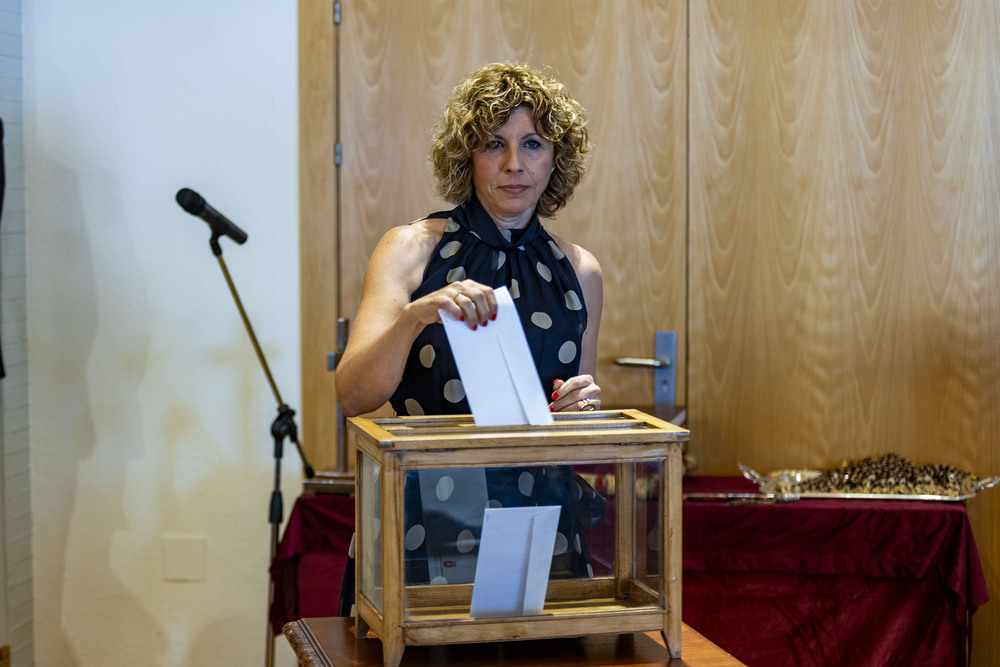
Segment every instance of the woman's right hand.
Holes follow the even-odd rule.
[[[473,330],[481,326],[486,326],[490,320],[496,320],[497,302],[493,288],[469,279],[453,283],[411,302],[407,307],[416,318],[425,324],[440,321],[439,310],[445,311],[455,319],[465,322],[468,327]]]
[[[411,302],[411,296],[420,284],[427,260],[441,237],[446,221],[442,219],[428,219],[392,229],[381,240],[369,262],[360,306],[347,345],[336,372],[336,386],[338,399],[345,415],[354,416],[375,410],[389,399],[401,380],[411,345],[425,326],[440,321],[440,311],[465,322],[472,330],[496,317],[497,302],[493,288],[470,280],[456,281]]]

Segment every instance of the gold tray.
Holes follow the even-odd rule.
[[[802,499],[844,499],[929,501],[944,502],[961,502],[971,499],[978,493],[1000,483],[1000,477],[971,480],[968,491],[957,495],[906,494],[894,493],[809,492],[794,493],[781,492],[781,486],[805,481],[821,475],[828,471],[802,469],[785,469],[773,471],[766,476],[741,463],[736,464],[747,479],[757,484],[761,497],[778,501],[787,502]]]

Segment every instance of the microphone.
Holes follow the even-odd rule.
[[[189,214],[202,218],[211,228],[216,233],[230,237],[236,244],[244,244],[248,238],[246,233],[220,213],[210,206],[203,197],[191,189],[183,188],[176,195],[177,202]]]

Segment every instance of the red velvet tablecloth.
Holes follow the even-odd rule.
[[[274,592],[270,615],[271,626],[275,634],[281,634],[284,623],[306,617],[336,617],[348,552],[355,527],[355,498],[343,495],[328,495],[300,496],[295,502],[270,569]]]
[[[737,504],[688,500],[683,506],[683,621],[747,664],[775,666],[906,665],[960,665],[965,661],[971,611],[989,600],[979,556],[964,504],[948,502],[841,500],[804,500],[789,503]],[[754,492],[756,487],[742,478],[694,478],[686,482],[684,492]]]
[[[683,506],[683,621],[750,667],[877,665],[961,665],[966,655],[971,611],[988,600],[984,576],[964,504],[945,502],[842,500],[804,500],[791,503],[747,504],[686,500]],[[347,552],[354,526],[353,498],[331,495],[298,498],[295,504],[271,570],[276,591],[270,617],[276,633],[289,620],[336,615]],[[744,478],[701,478],[685,480],[684,492],[753,492],[756,488]],[[607,517],[614,517],[612,498],[604,522],[588,539],[598,572],[603,531],[614,530]]]

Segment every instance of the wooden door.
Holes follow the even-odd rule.
[[[388,228],[452,206],[436,199],[428,155],[433,126],[454,86],[468,73],[489,62],[511,60],[548,68],[587,109],[594,147],[588,172],[573,201],[545,226],[554,232],[591,250],[601,262],[605,273],[605,305],[600,337],[598,378],[606,407],[652,403],[652,372],[614,366],[615,356],[652,357],[655,330],[675,330],[683,350],[685,306],[685,3],[669,0],[632,0],[612,2],[569,0],[529,1],[351,0],[341,3],[336,60],[340,155],[338,197],[337,308],[341,317],[353,318],[358,306],[365,267],[376,242]],[[332,435],[325,429],[309,436],[326,441]],[[682,359],[677,376],[684,377]],[[304,375],[318,372],[304,367]]]

